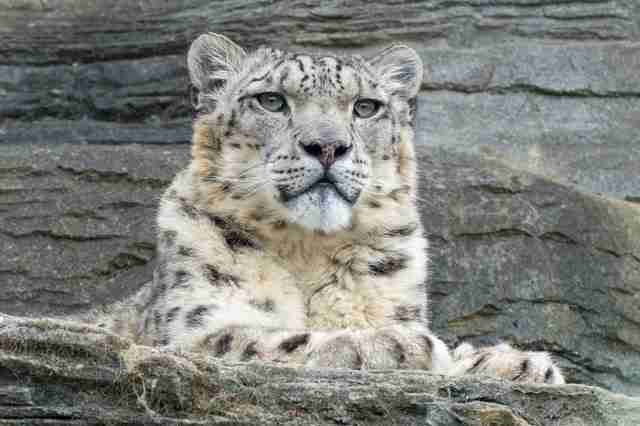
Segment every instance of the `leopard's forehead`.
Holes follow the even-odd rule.
[[[361,96],[381,95],[378,90],[379,84],[364,60],[357,56],[347,56],[317,55],[289,53],[271,49],[259,51],[253,65],[242,80],[245,93],[249,95],[258,92],[271,91],[284,93],[293,98],[323,97],[349,100]]]

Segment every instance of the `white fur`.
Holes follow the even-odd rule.
[[[289,222],[298,224],[312,231],[321,231],[327,233],[337,232],[345,229],[350,226],[352,217],[352,206],[338,194],[336,193],[335,189],[328,187],[321,187],[302,194],[286,203],[289,211]]]
[[[453,361],[448,349],[446,345],[443,341],[433,335],[431,339],[433,343],[432,360],[431,371],[438,374],[450,374],[453,367]]]

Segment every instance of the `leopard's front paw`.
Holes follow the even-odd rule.
[[[378,329],[364,334],[362,339],[361,348],[365,361],[365,369],[418,369],[429,370],[436,373],[445,373],[450,369],[451,359],[447,346],[440,339],[433,335],[424,327],[411,327],[395,325]]]
[[[363,360],[360,352],[356,334],[348,332],[342,332],[340,333],[334,333],[324,336],[315,336],[316,338],[312,344],[307,355],[305,365],[312,367],[347,368],[352,369],[361,369],[363,366]]]
[[[464,343],[454,350],[453,354],[454,360],[454,367],[452,371],[453,375],[474,374],[480,374],[494,376],[518,382],[532,383],[563,384],[566,380],[547,352],[536,352],[520,351],[506,344],[476,349],[468,343]]]
[[[355,331],[346,331],[328,334],[324,337],[318,338],[310,346],[306,364],[310,366],[358,369],[425,369],[440,373],[449,372],[451,361],[450,356],[445,344],[439,339],[421,328],[413,329],[406,327],[389,326],[384,328]]]

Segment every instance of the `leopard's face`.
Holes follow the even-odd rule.
[[[407,60],[381,68],[359,57],[346,57],[295,55],[271,49],[261,49],[248,56],[224,37],[207,35],[195,41],[190,53],[190,68],[194,85],[200,89],[197,102],[204,121],[217,139],[210,148],[217,152],[206,155],[216,167],[212,180],[225,186],[236,199],[252,197],[275,219],[298,224],[308,229],[331,233],[351,226],[355,208],[367,194],[371,197],[380,186],[398,179],[399,167],[393,159],[399,156],[400,136],[403,128],[411,128],[412,113],[410,104],[419,83],[419,60],[413,51],[403,48],[410,56],[410,65]],[[223,73],[213,70],[205,71],[198,79],[198,58],[212,59],[203,54],[222,44],[228,61],[232,51],[238,56]]]

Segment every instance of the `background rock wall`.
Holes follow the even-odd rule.
[[[424,223],[433,243],[432,327],[452,344],[462,338],[481,339],[494,335],[528,348],[552,351],[573,380],[640,395],[640,213],[631,201],[640,199],[640,4],[633,0],[430,0],[410,2],[254,1],[0,0],[0,254],[0,311],[17,315],[68,315],[130,294],[151,276],[154,253],[153,220],[157,198],[174,173],[188,161],[191,112],[187,102],[188,82],[184,57],[190,41],[204,31],[223,32],[248,48],[263,44],[306,50],[368,53],[397,40],[418,49],[425,63],[426,78],[420,95],[418,141],[422,167],[422,206]]]
[[[366,52],[395,41],[415,46],[424,58],[426,77],[420,99],[420,142],[484,154],[505,160],[515,166],[550,176],[581,188],[619,198],[640,197],[640,174],[635,171],[639,160],[640,72],[640,4],[634,0],[452,0],[396,1],[373,3],[366,1],[222,1],[186,0],[171,2],[158,0],[0,0],[0,138],[11,143],[50,143],[73,142],[104,143],[186,143],[189,139],[189,110],[185,95],[188,83],[184,57],[189,42],[205,30],[223,32],[249,48],[263,43],[285,48]]]

